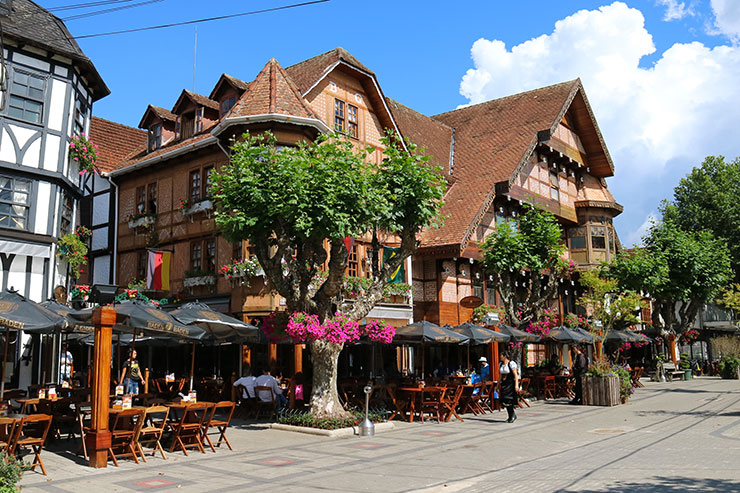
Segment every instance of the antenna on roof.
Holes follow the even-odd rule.
[[[197,51],[197,26],[195,26],[195,33],[194,48],[194,52],[193,73],[193,78],[192,91],[195,92],[196,69]]]

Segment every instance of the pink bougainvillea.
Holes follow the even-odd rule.
[[[391,343],[396,332],[395,328],[393,326],[375,321],[371,321],[364,327],[365,333],[371,341],[383,343],[387,344]]]
[[[358,322],[350,319],[338,312],[332,318],[321,323],[317,315],[311,315],[304,312],[295,312],[289,316],[284,312],[276,312],[266,318],[262,326],[265,333],[271,340],[279,340],[287,336],[297,343],[320,340],[338,344],[356,342],[364,335],[374,342],[390,343],[395,335],[395,328],[387,324],[375,321],[369,323],[362,327]]]
[[[542,319],[535,321],[531,321],[525,329],[528,332],[542,336],[548,336],[551,329],[557,326],[558,321],[558,317],[553,310],[547,309],[544,312]]]

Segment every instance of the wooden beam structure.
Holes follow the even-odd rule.
[[[112,340],[112,329],[116,321],[116,310],[111,307],[97,307],[93,312],[93,323],[95,328],[94,337],[93,382],[92,388],[91,415],[91,428],[86,437],[86,442],[89,453],[89,466],[95,468],[107,468],[108,450],[111,446],[111,434],[108,428],[109,414],[111,350]]]

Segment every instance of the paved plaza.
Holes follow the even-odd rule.
[[[49,476],[28,471],[23,480],[23,491],[70,492],[127,491],[368,491],[379,492],[422,491],[426,492],[541,491],[740,491],[740,382],[706,377],[685,382],[645,383],[626,405],[610,408],[571,406],[562,401],[547,401],[519,411],[515,424],[505,423],[506,412],[478,416],[466,415],[464,423],[397,423],[396,428],[371,438],[327,438],[269,429],[263,424],[239,423],[228,432],[235,450],[212,453],[170,454],[167,461],[155,457],[140,465],[124,459],[118,468],[111,465],[105,470],[88,468],[72,453],[43,453]]]

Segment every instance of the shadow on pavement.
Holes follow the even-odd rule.
[[[675,477],[657,476],[650,479],[650,483],[638,483],[627,481],[618,481],[605,486],[601,489],[593,490],[578,489],[577,491],[583,492],[627,491],[640,493],[677,492],[693,491],[712,492],[721,492],[740,491],[740,482],[709,478],[703,479],[684,477]],[[571,489],[562,491],[576,491]]]

